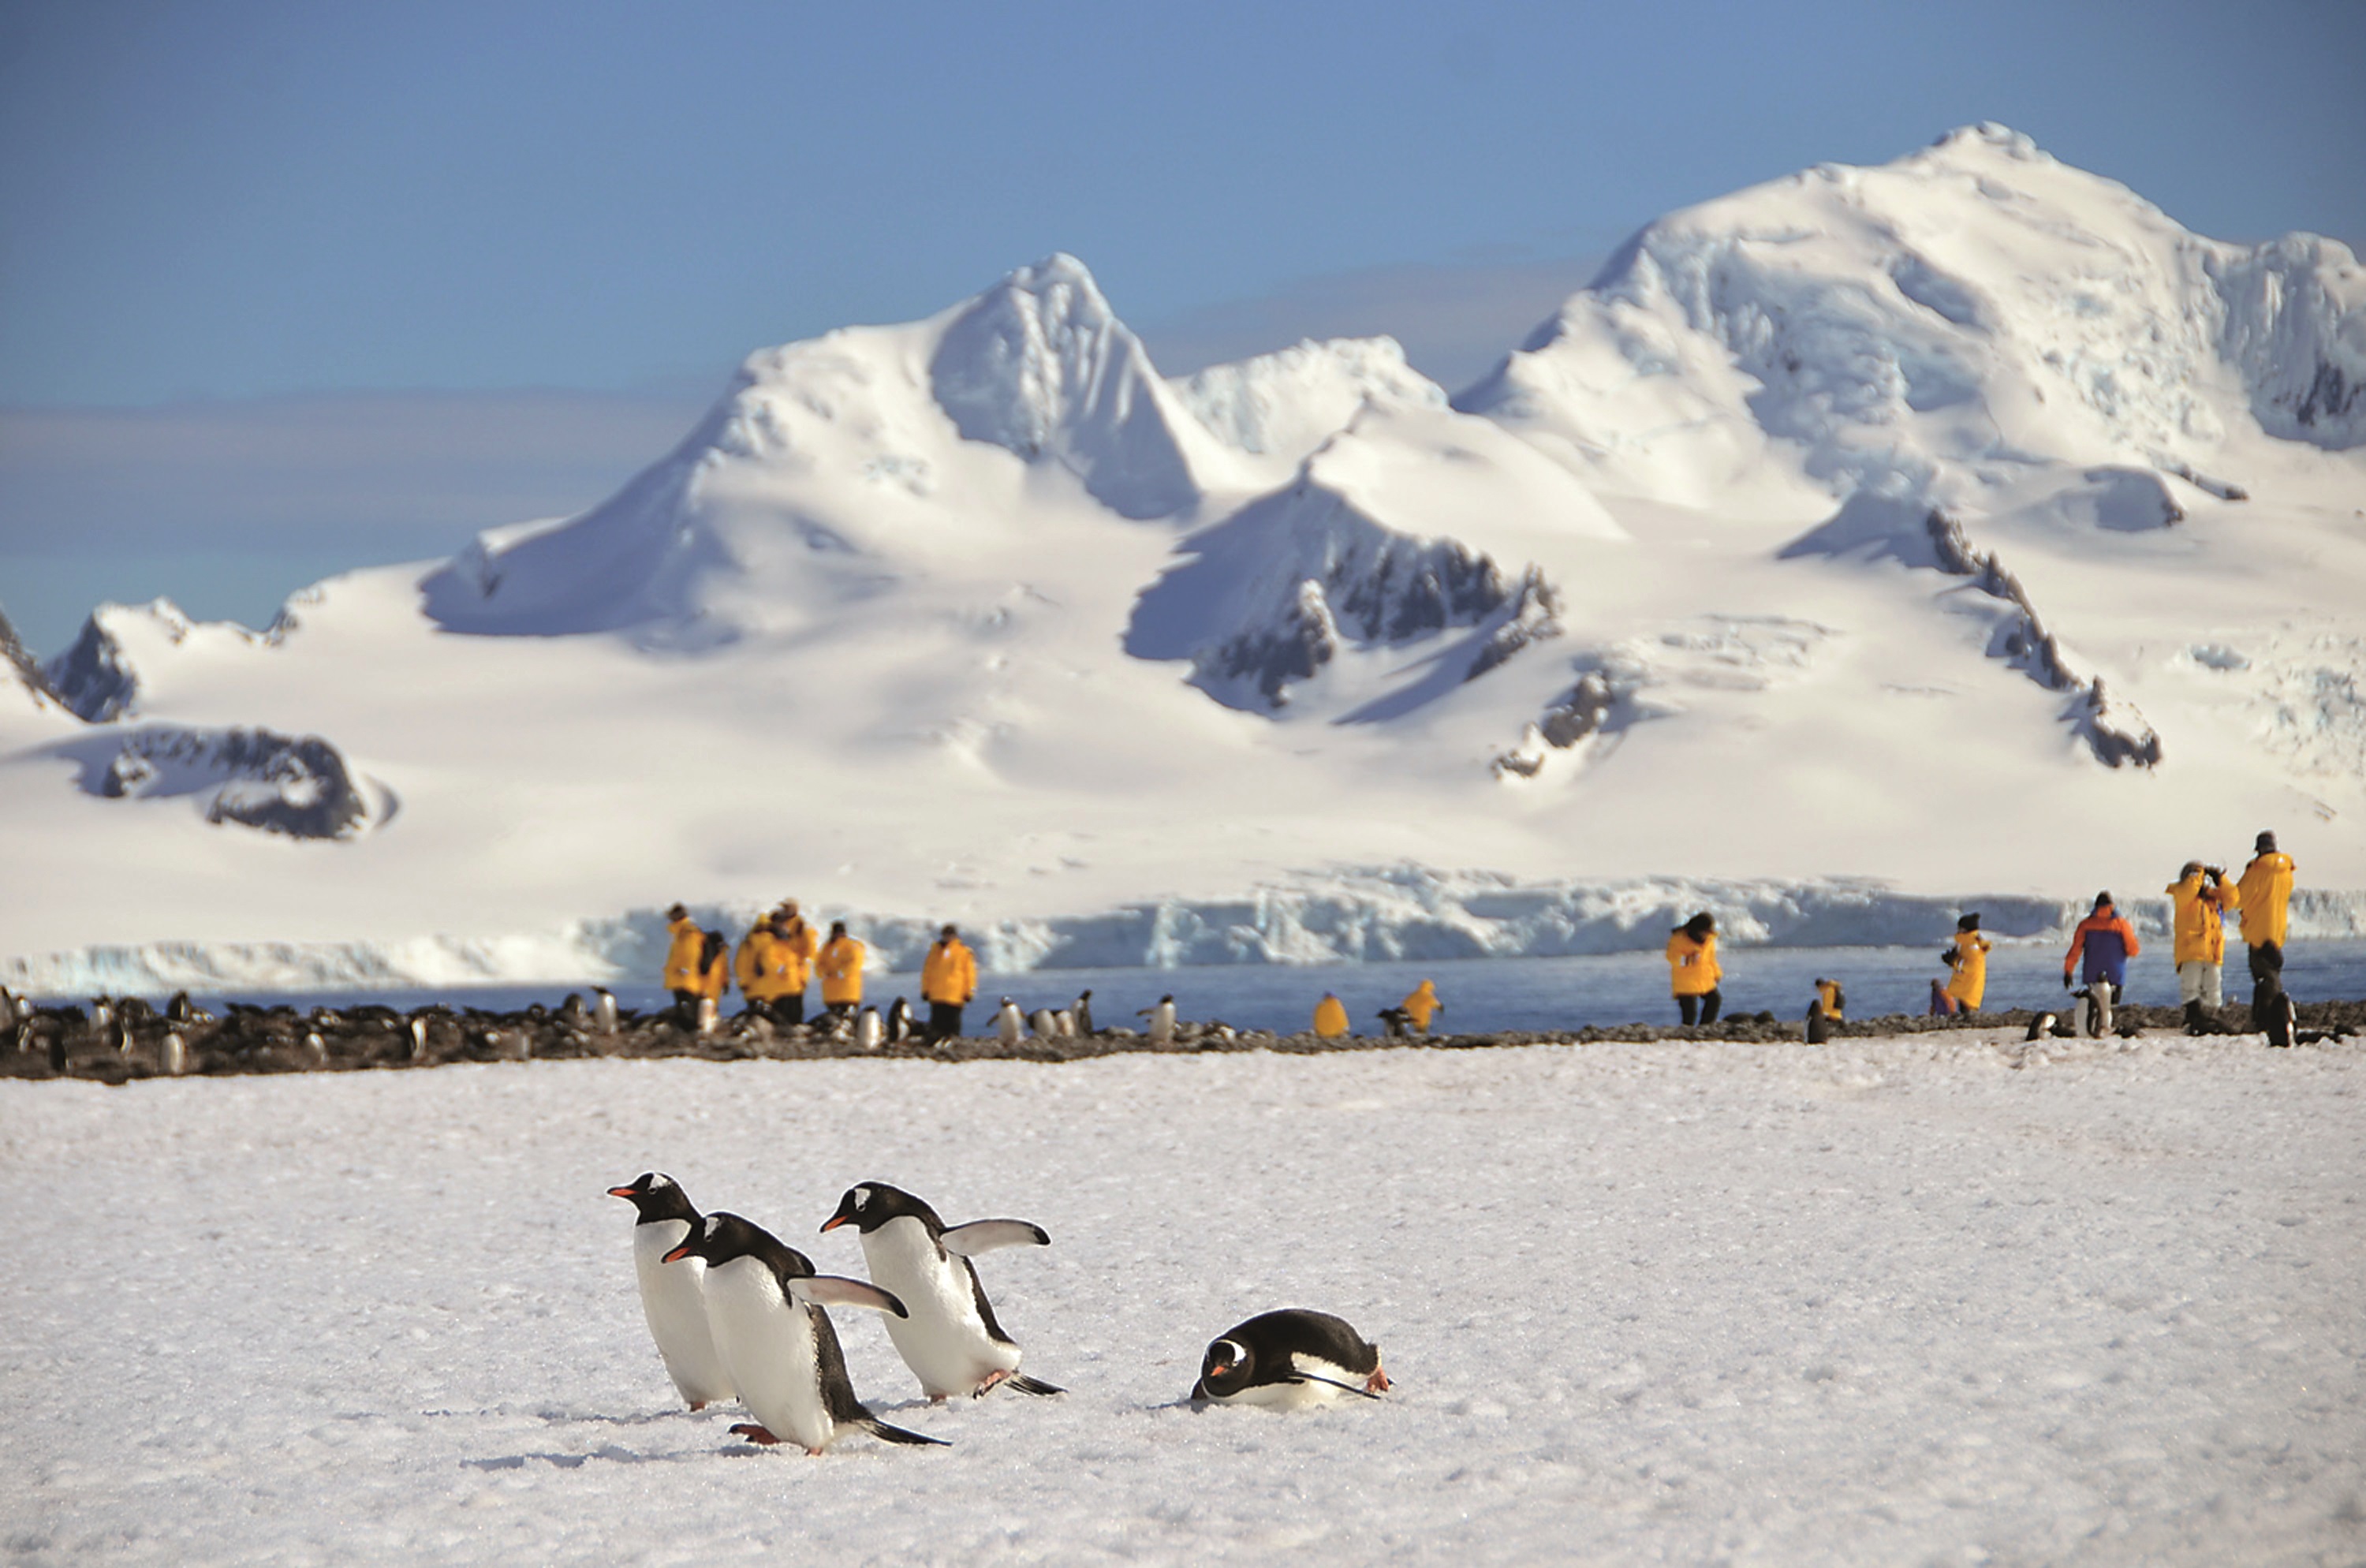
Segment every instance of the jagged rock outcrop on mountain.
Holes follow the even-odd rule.
[[[358,778],[336,748],[318,736],[291,737],[259,728],[208,730],[153,726],[107,738],[115,749],[106,759],[97,742],[80,742],[65,748],[85,760],[84,789],[112,800],[194,796],[207,822],[236,825],[299,839],[343,840],[354,837],[393,814],[390,794]]]

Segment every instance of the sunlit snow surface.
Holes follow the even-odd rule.
[[[2366,1542],[2366,1286],[2359,1054],[2179,1039],[2027,1047],[1999,1033],[1803,1049],[1675,1044],[985,1064],[602,1062],[134,1085],[0,1082],[0,1169],[17,1201],[18,1245],[0,1296],[0,1535],[15,1562],[1262,1561],[1959,1562],[2348,1562]],[[680,1412],[634,1302],[629,1209],[603,1191],[648,1168],[670,1170],[702,1206],[744,1212],[833,1271],[861,1272],[852,1239],[815,1234],[848,1184],[879,1177],[927,1196],[951,1221],[1007,1214],[1042,1223],[1053,1245],[980,1265],[1002,1320],[1066,1396],[926,1406],[867,1314],[839,1314],[855,1386],[887,1418],[953,1440],[926,1452],[852,1439],[824,1459],[749,1449],[726,1434],[737,1412]],[[1206,1340],[1253,1312],[1288,1303],[1339,1312],[1382,1346],[1396,1393],[1311,1416],[1178,1408]]]

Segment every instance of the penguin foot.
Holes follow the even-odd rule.
[[[972,1398],[981,1397],[1009,1378],[1011,1374],[1008,1369],[992,1371],[977,1387],[973,1393]]]
[[[1390,1390],[1392,1384],[1383,1367],[1376,1365],[1375,1369],[1367,1380],[1365,1387],[1368,1392],[1375,1393],[1384,1393]]]
[[[732,1426],[729,1429],[733,1435],[744,1437],[752,1443],[761,1446],[774,1446],[783,1441],[760,1424],[751,1423],[742,1423]],[[809,1452],[819,1453],[820,1450],[810,1450]]]
[[[693,1413],[700,1412],[706,1408],[710,1402],[704,1401],[693,1401],[689,1404],[688,1408]]]

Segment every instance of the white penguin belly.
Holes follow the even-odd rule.
[[[1294,1368],[1314,1379],[1328,1380],[1254,1384],[1219,1402],[1288,1411],[1321,1407],[1352,1396],[1347,1391],[1363,1387],[1367,1374],[1355,1373],[1318,1357],[1297,1352],[1290,1359]]]
[[[940,1249],[918,1220],[907,1217],[894,1220],[862,1236],[867,1269],[873,1283],[897,1296],[910,1316],[884,1318],[892,1342],[930,1398],[975,1392],[995,1371],[1016,1371],[1022,1357],[1018,1346],[991,1337],[978,1311],[964,1261]]]
[[[741,1257],[707,1270],[704,1283],[706,1309],[715,1343],[744,1407],[774,1437],[810,1450],[825,1448],[835,1435],[835,1424],[821,1395],[812,1321],[806,1307],[785,1298],[770,1269],[755,1258]]]
[[[634,1226],[635,1264],[645,1317],[669,1374],[686,1402],[694,1405],[733,1399],[734,1387],[713,1344],[702,1289],[704,1263],[693,1258],[670,1264],[662,1258],[689,1236],[691,1227],[686,1221],[668,1220]]]

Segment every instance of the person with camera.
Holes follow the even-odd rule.
[[[2180,879],[2165,889],[2173,901],[2174,960],[2187,1034],[2202,1034],[2223,1004],[2222,972],[2225,944],[2224,917],[2241,904],[2237,885],[2227,880],[2225,869],[2191,860],[2180,869]]]

